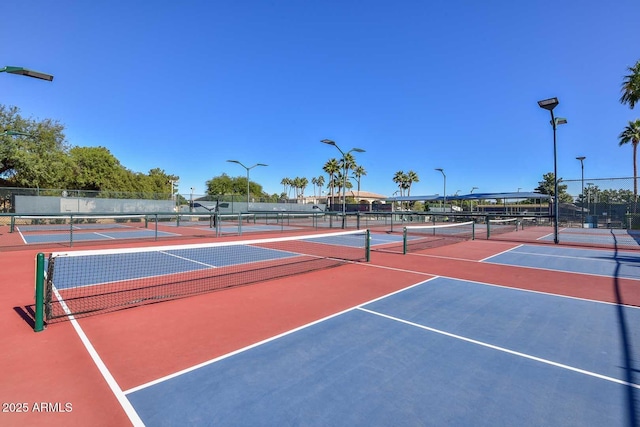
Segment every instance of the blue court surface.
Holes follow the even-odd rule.
[[[572,228],[563,228],[559,230],[559,240],[563,243],[592,244],[605,245],[609,247],[640,247],[640,231],[636,230],[616,229],[594,229]],[[542,241],[554,241],[554,234],[548,234],[539,239]]]
[[[640,280],[640,253],[636,251],[621,251],[586,249],[528,245],[522,245],[515,248],[483,260],[483,262],[498,264],[528,267],[585,274],[589,274],[610,277],[617,277]]]
[[[321,426],[388,426],[405,425],[462,426],[636,426],[640,388],[636,379],[640,346],[640,329],[626,326],[640,324],[640,309],[439,277],[208,362],[124,392],[145,425],[176,425],[273,426],[296,425]]]
[[[61,243],[69,243],[71,236],[74,242],[85,241],[100,241],[120,239],[143,239],[154,238],[156,235],[156,230],[147,229],[137,229],[131,230],[130,228],[127,230],[117,230],[109,231],[103,230],[99,232],[83,231],[74,231],[72,236],[68,233],[34,234],[21,234],[22,238],[26,244]],[[158,231],[157,234],[158,237],[175,237],[180,235],[172,233]]]

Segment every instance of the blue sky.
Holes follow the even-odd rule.
[[[640,118],[640,112],[619,104],[621,82],[627,68],[640,59],[638,24],[640,4],[637,0],[595,1],[518,1],[508,0],[464,1],[294,0],[270,1],[102,1],[5,1],[0,7],[0,56],[5,65],[22,66],[56,75],[52,83],[5,74],[0,76],[0,104],[19,106],[23,115],[37,119],[51,118],[65,124],[67,141],[76,146],[105,146],[127,169],[145,173],[156,166],[180,177],[179,191],[203,194],[206,181],[223,173],[245,177],[245,170],[225,160],[236,159],[247,165],[264,162],[270,166],[252,169],[250,177],[270,193],[281,193],[281,178],[318,177],[326,161],[340,153],[319,141],[332,138],[345,151],[355,147],[366,149],[355,158],[367,170],[361,189],[391,196],[398,187],[391,181],[395,172],[414,170],[421,179],[412,186],[412,195],[442,193],[443,178],[434,168],[443,168],[447,176],[447,194],[466,193],[475,185],[481,192],[532,191],[545,173],[553,170],[553,144],[549,113],[539,108],[536,101],[555,96],[561,100],[555,115],[567,118],[569,124],[558,127],[558,177],[580,179],[579,155],[585,155],[585,179],[633,176],[631,146],[619,147],[617,137],[629,120]],[[310,184],[305,193],[314,193]]]

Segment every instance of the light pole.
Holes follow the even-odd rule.
[[[174,195],[174,187],[178,182],[178,180],[171,179],[167,181],[169,183],[171,187],[170,200],[174,201],[174,210],[176,209],[176,205],[177,203],[173,200],[175,200]]]
[[[559,210],[558,187],[557,162],[557,154],[556,133],[557,125],[562,124],[566,124],[567,120],[563,118],[555,118],[554,115],[553,110],[559,103],[558,99],[556,97],[539,101],[538,102],[539,107],[548,110],[551,115],[551,123],[553,130],[554,165],[554,243],[559,244],[558,232]]]
[[[258,166],[268,166],[267,164],[259,163],[252,165],[254,166],[248,167],[244,165],[244,164],[237,160],[227,160],[227,162],[236,163],[240,165],[246,169],[247,179],[247,213],[249,210],[249,204],[250,200],[249,191],[249,171],[254,168]]]
[[[343,195],[342,210],[342,228],[344,229],[346,226],[345,222],[346,216],[346,183],[347,179],[348,167],[346,156],[352,152],[365,152],[364,149],[357,148],[353,148],[346,153],[343,152],[337,144],[333,140],[325,139],[320,142],[336,147],[342,155],[342,160],[344,173],[343,174],[343,182],[342,191]]]
[[[15,74],[40,79],[48,81],[52,81],[54,76],[44,73],[27,69],[21,67],[9,66],[4,67],[0,68],[0,72],[6,72],[11,74]]]
[[[470,200],[471,212],[473,212],[473,199]],[[473,192],[476,188],[477,189],[479,188],[475,186],[470,190],[470,194],[473,194]]]
[[[444,198],[443,196],[444,201],[443,208],[443,214],[446,208],[446,176],[443,169],[441,168],[437,168],[434,170],[441,172],[443,176],[443,180],[444,184],[443,192]]]
[[[590,215],[590,211],[591,195],[591,189],[594,184],[592,183],[587,183],[588,191],[587,203],[588,207],[588,215]]]
[[[587,158],[584,156],[580,156],[575,158],[580,161],[581,165],[581,185],[582,189],[581,196],[581,228],[584,228],[584,160]]]

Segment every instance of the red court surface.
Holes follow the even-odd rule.
[[[436,276],[442,276],[588,299],[640,306],[640,287],[637,280],[589,276],[572,273],[481,263],[483,259],[515,247],[519,243],[477,240],[426,250],[410,255],[373,251],[370,263],[351,264],[324,270],[106,314],[80,318],[79,324],[120,389],[124,391],[262,341]],[[33,304],[35,248],[2,252],[0,262],[5,279],[0,290],[0,320],[3,325],[3,345],[0,354],[0,396],[4,409],[0,415],[0,426],[42,425],[59,426],[111,426],[130,425],[130,420],[71,323],[66,320],[49,325],[44,332],[34,333],[26,313]],[[109,246],[122,247],[122,241]]]

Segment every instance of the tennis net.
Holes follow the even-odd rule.
[[[43,318],[47,321],[62,318],[116,310],[213,291],[220,289],[249,284],[341,265],[345,263],[369,261],[369,230],[353,231],[264,239],[202,244],[107,250],[76,251],[51,253],[38,269],[36,276],[36,295],[41,294],[42,301],[36,300],[36,319],[39,310],[43,310]],[[38,254],[43,260],[45,254]]]
[[[436,247],[468,240],[473,240],[475,237],[475,223],[472,221],[441,225],[407,226],[403,228],[403,253],[405,254],[411,251]]]
[[[506,219],[490,219],[487,224],[487,239],[489,239],[492,234],[501,234],[516,231],[518,231],[519,225],[520,223],[518,218],[510,218]]]

